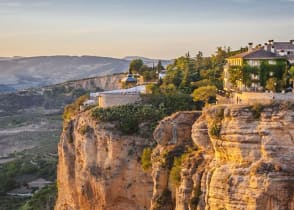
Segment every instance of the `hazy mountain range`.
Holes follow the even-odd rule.
[[[153,64],[157,64],[158,59],[153,59],[135,56],[131,56],[120,59],[116,58],[89,56],[41,56],[37,57],[24,57],[0,58],[0,92],[7,92],[34,87],[38,87],[48,85],[55,84],[67,81],[99,76],[110,75],[110,74],[126,72],[128,71],[129,62],[133,59],[138,58],[142,58],[145,64],[152,66]],[[169,60],[162,60],[162,64],[166,65],[172,61]]]

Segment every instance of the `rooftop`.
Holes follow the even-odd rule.
[[[278,56],[274,53],[264,50],[264,48],[259,48],[257,49],[253,49],[250,51],[245,52],[229,57],[228,59],[240,58],[247,59],[280,59],[285,57],[279,56]]]
[[[294,44],[293,44],[290,42],[274,42],[273,44],[276,49],[286,50],[287,49],[289,50],[290,49],[294,50]]]
[[[146,93],[146,86],[144,85],[140,85],[142,86],[138,86],[126,89],[122,89],[107,91],[94,93],[90,93],[91,98],[92,97],[96,97],[107,94],[142,94]]]
[[[122,79],[122,82],[127,83],[136,83],[137,81],[138,80],[134,77],[133,76],[132,74],[128,74],[125,78]]]

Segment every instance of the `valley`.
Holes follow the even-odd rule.
[[[72,102],[80,96],[86,94],[90,91],[97,91],[102,90],[101,87],[107,89],[114,89],[118,88],[119,81],[123,75],[119,74],[113,76],[97,77],[87,79],[72,81],[37,89],[30,89],[20,92],[5,94],[0,94],[0,193],[0,210],[29,209],[33,207],[36,209],[51,209],[54,207],[56,194],[56,184],[57,146],[62,130],[62,115],[64,106]],[[44,183],[48,183],[46,187],[36,193],[37,189],[28,185],[30,183],[40,179],[44,179]]]

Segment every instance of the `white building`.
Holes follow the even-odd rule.
[[[100,107],[109,107],[123,105],[135,103],[141,101],[141,99],[140,95],[142,94],[146,94],[146,88],[143,84],[142,86],[138,86],[126,89],[122,89],[107,91],[102,92],[90,93],[90,100],[84,102],[84,106],[97,105]]]

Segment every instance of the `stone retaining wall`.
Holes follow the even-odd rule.
[[[248,104],[250,105],[258,103],[265,104],[270,104],[274,102],[293,102],[294,104],[294,93],[267,93],[263,92],[261,93],[253,92],[245,92],[241,93],[235,93],[233,99],[233,103],[236,104]]]

